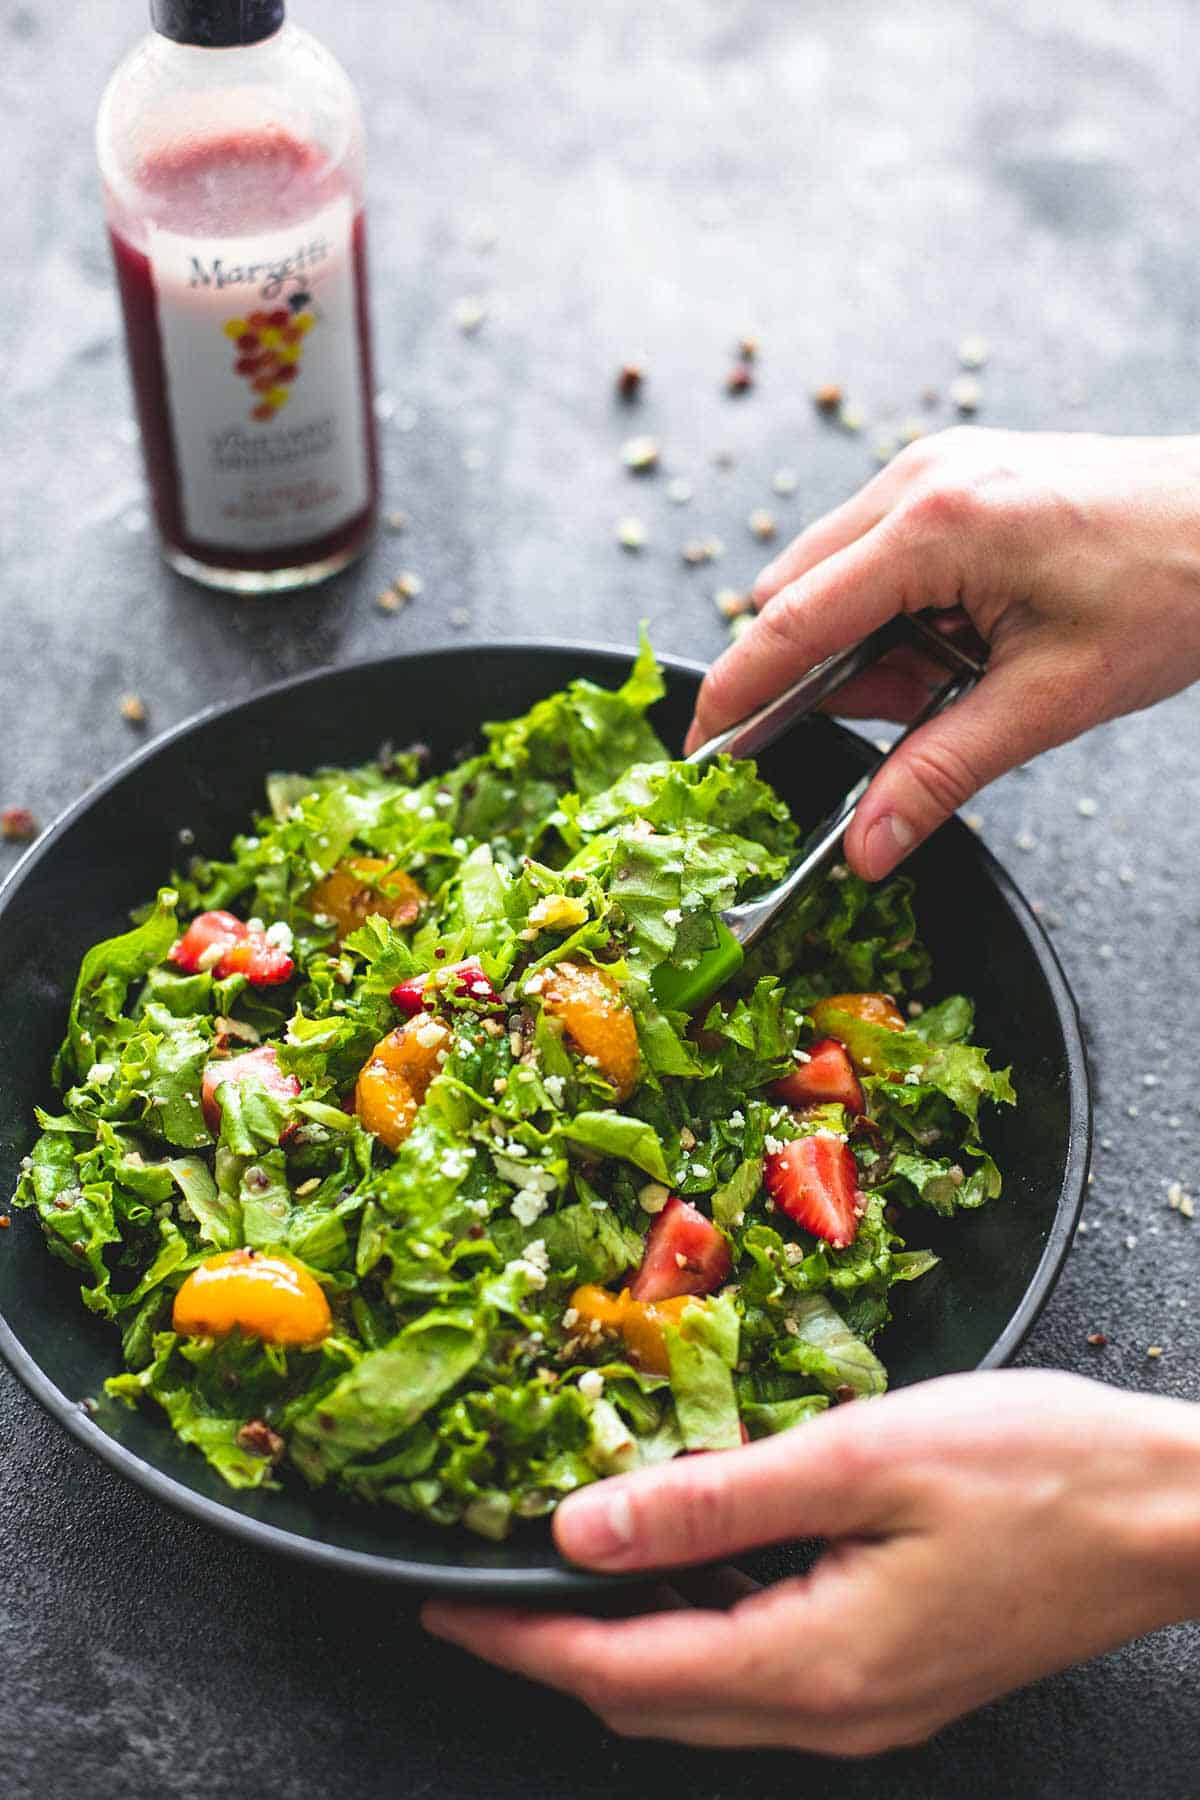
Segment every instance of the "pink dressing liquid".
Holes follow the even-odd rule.
[[[114,226],[110,230],[147,476],[159,528],[166,550],[212,569],[264,573],[329,564],[331,571],[352,557],[370,536],[378,499],[378,449],[372,406],[371,340],[367,306],[365,219],[361,205],[355,211],[351,241],[358,351],[362,374],[362,420],[369,485],[368,503],[352,518],[311,541],[252,550],[192,538],[186,530],[173,436],[155,282],[149,257]],[[185,139],[158,152],[139,170],[139,190],[145,199],[145,212],[162,229],[214,240],[297,227],[349,191],[343,171],[330,171],[324,153],[276,127],[197,140]],[[267,354],[249,342],[243,350],[231,345],[239,371],[253,388],[253,359]],[[273,364],[263,363],[269,378]]]

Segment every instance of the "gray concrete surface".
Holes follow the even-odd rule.
[[[917,412],[923,387],[945,392],[965,333],[986,334],[985,422],[1135,432],[1193,429],[1198,410],[1193,9],[1182,0],[884,6],[880,0],[666,0],[569,6],[494,0],[294,8],[342,55],[361,85],[371,133],[374,296],[388,503],[412,519],[329,591],[272,605],[216,600],[164,572],[149,532],[91,156],[91,123],[103,76],[141,26],[141,7],[112,0],[1,0],[0,98],[8,176],[0,295],[4,478],[0,486],[0,804],[27,804],[45,821],[132,747],[118,696],[138,692],[153,730],[291,670],[445,639],[542,633],[627,641],[643,615],[662,649],[711,656],[723,641],[711,591],[748,580],[760,556],[745,523],[752,506],[772,506],[785,532],[841,498],[871,470],[875,436]],[[161,1512],[59,1434],[11,1379],[0,1373],[0,1788],[12,1800],[123,1796],[628,1797],[685,1789],[693,1795],[1102,1796],[1179,1800],[1198,1791],[1200,1630],[1179,1627],[1050,1681],[948,1731],[926,1750],[847,1768],[774,1756],[698,1755],[611,1739],[572,1705],[473,1667],[420,1637],[405,1600],[265,1561]],[[1095,1062],[1099,1145],[1087,1227],[1025,1359],[1195,1399],[1200,1228],[1165,1207],[1168,1182],[1200,1187],[1200,1116],[1191,1050],[1198,1002],[1199,692],[1045,758],[978,801],[983,832],[1044,911],[1079,996]],[[806,395],[839,379],[873,422],[858,438],[823,426]],[[760,386],[738,403],[721,392],[732,340],[745,329],[762,338]],[[633,428],[661,438],[665,473],[639,485],[620,467],[618,447]],[[645,355],[652,379],[632,421],[611,403],[613,369]],[[422,575],[423,595],[399,617],[381,614],[373,596],[402,567]],[[688,571],[679,546],[713,532],[727,545],[719,564]],[[641,515],[652,541],[638,558],[615,547],[615,521]],[[475,338],[455,329],[454,303],[477,294],[489,311]],[[780,465],[800,473],[794,499],[770,492]],[[667,500],[669,475],[693,483],[689,506]]]

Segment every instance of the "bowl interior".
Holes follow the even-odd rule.
[[[364,760],[384,742],[427,741],[440,764],[472,740],[481,720],[514,714],[579,674],[613,685],[628,663],[625,654],[571,646],[461,647],[325,672],[203,716],[141,753],[77,807],[25,858],[0,899],[0,1200],[8,1196],[35,1134],[32,1106],[53,1100],[48,1077],[79,958],[93,942],[124,927],[130,910],[152,894],[180,855],[178,831],[189,828],[201,853],[219,854],[261,803],[266,772]],[[1042,930],[1003,872],[967,829],[955,821],[915,856],[920,926],[933,952],[936,993],[962,989],[977,999],[979,1039],[1014,1070],[1021,1106],[987,1120],[987,1139],[1006,1175],[1005,1195],[984,1210],[946,1223],[930,1215],[919,1236],[945,1258],[930,1277],[896,1292],[896,1317],[879,1346],[895,1385],[1007,1360],[1030,1327],[1056,1276],[1081,1203],[1088,1149],[1088,1082],[1073,1003]],[[119,1367],[115,1333],[79,1306],[76,1279],[46,1251],[35,1219],[23,1212],[0,1237],[0,1349],[37,1396],[88,1446],[168,1502],[258,1543],[357,1570],[437,1586],[475,1585],[546,1592],[598,1583],[559,1564],[543,1525],[497,1547],[462,1532],[439,1532],[403,1515],[310,1493],[298,1482],[273,1495],[234,1494],[156,1418],[105,1401],[101,1383]],[[802,821],[815,818],[860,774],[871,754],[861,740],[825,721],[815,721],[766,753],[761,765]],[[681,743],[700,671],[675,663],[655,721],[668,744]],[[85,1395],[99,1402],[91,1417],[78,1404]]]

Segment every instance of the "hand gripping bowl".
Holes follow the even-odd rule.
[[[632,653],[567,644],[456,646],[331,670],[282,683],[246,701],[209,710],[136,754],[72,808],[27,854],[0,892],[0,1199],[8,1197],[35,1134],[33,1107],[50,1100],[49,1073],[80,959],[91,943],[124,928],[130,910],[150,897],[180,855],[178,832],[189,827],[200,853],[219,854],[261,805],[267,772],[365,761],[384,740],[424,740],[442,766],[490,719],[512,716],[580,674],[608,686],[621,681]],[[979,1035],[999,1065],[1012,1062],[1020,1105],[988,1117],[988,1140],[1006,1176],[1001,1199],[946,1223],[931,1215],[922,1236],[945,1260],[933,1274],[898,1295],[897,1316],[880,1342],[894,1385],[1011,1360],[1053,1288],[1081,1210],[1091,1134],[1088,1076],[1075,1005],[1048,939],[1006,873],[966,827],[955,820],[914,856],[919,925],[932,953],[937,991],[965,990],[978,1001]],[[608,1579],[569,1569],[557,1557],[544,1522],[501,1544],[435,1529],[391,1508],[369,1508],[309,1491],[297,1477],[277,1493],[230,1491],[159,1419],[104,1399],[102,1382],[119,1368],[117,1335],[79,1306],[76,1277],[48,1254],[35,1216],[23,1211],[0,1236],[0,1351],[31,1392],[80,1442],[163,1502],[258,1546],[344,1570],[423,1586],[542,1598],[600,1588]],[[873,760],[864,741],[826,720],[816,720],[761,757],[762,769],[803,820],[820,816]],[[667,660],[668,692],[653,718],[667,744],[681,744],[702,668]]]

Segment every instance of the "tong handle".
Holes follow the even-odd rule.
[[[801,856],[781,882],[761,896],[726,909],[720,917],[744,951],[749,949],[807,885],[827,871],[836,861],[859,803],[878,772],[907,740],[973,686],[978,677],[972,669],[961,669],[931,697],[928,703],[883,756],[846,795],[843,801],[810,835]]]
[[[975,680],[985,671],[982,658],[971,655],[929,623],[929,615],[900,615],[886,622],[860,642],[823,660],[747,717],[706,741],[685,760],[690,764],[702,765],[725,753],[737,758],[751,757],[781,736],[793,723],[820,707],[833,693],[903,643],[911,643],[965,677]]]

